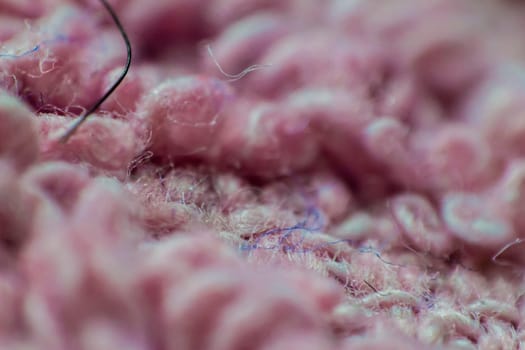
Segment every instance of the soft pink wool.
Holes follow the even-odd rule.
[[[135,53],[130,75],[103,106],[65,145],[58,142],[59,135],[117,79],[126,54],[120,36],[98,0],[0,0],[0,349],[266,350],[315,349],[525,349],[525,285],[523,278],[525,223],[525,86],[525,6],[518,1],[440,0],[155,0],[110,0],[130,35]],[[255,71],[230,79],[256,63]]]

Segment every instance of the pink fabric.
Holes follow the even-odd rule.
[[[0,1],[0,349],[214,349],[519,349],[525,346],[523,259],[525,228],[525,132],[524,5],[513,1],[393,0],[211,0],[110,0],[130,35],[135,55],[130,75],[103,106],[65,145],[57,141],[68,125],[110,87],[120,73],[126,52],[119,34],[98,0]]]

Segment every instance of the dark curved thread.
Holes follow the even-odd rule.
[[[100,1],[109,13],[123,38],[127,49],[127,59],[125,67],[119,78],[103,96],[89,109],[83,115],[83,116],[76,120],[60,138],[60,143],[66,143],[68,140],[93,112],[95,112],[116,89],[121,83],[127,74],[131,65],[132,51],[130,42],[126,32],[123,27],[115,12],[106,0],[100,0]]]

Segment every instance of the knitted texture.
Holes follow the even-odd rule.
[[[525,221],[525,47],[525,5],[517,1],[461,0],[119,0],[109,1],[129,34],[135,55],[130,73],[108,101],[63,145],[57,138],[119,77],[126,52],[120,37],[98,0],[0,0],[0,349],[266,350],[311,349],[525,349],[525,284],[523,280]]]

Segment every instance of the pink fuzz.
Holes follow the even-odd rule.
[[[108,0],[130,36],[133,52],[131,70],[120,86],[65,144],[58,141],[64,131],[109,89],[122,72],[126,51],[120,34],[98,0],[0,0],[0,349],[264,350],[313,349],[519,349],[525,344],[525,304],[523,276],[525,240],[525,84],[524,5],[516,1],[384,0]]]

